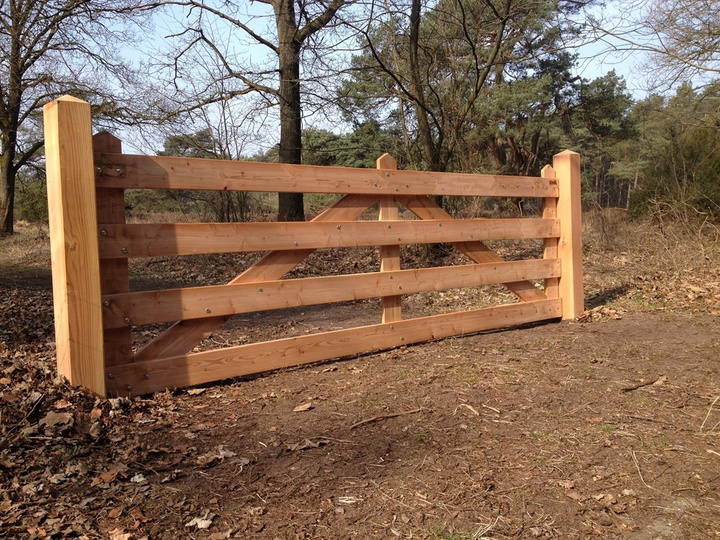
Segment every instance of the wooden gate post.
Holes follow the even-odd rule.
[[[80,385],[96,395],[106,396],[103,360],[103,332],[98,250],[95,180],[92,143],[91,112],[89,103],[69,96],[64,96],[44,106],[46,162],[53,285],[57,364],[59,374],[64,376],[74,385]]]
[[[581,213],[581,183],[580,154],[567,150],[554,156],[553,167],[558,180],[559,194],[557,205],[557,216],[560,220],[561,234],[558,245],[558,256],[561,260],[562,275],[559,282],[559,295],[562,301],[562,319],[571,319],[580,317],[584,310],[582,244]]]

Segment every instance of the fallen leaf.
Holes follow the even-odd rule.
[[[101,473],[96,477],[93,480],[91,485],[94,486],[105,483],[110,483],[115,480],[118,475],[119,471],[115,468],[111,469],[111,470]]]
[[[150,518],[146,517],[143,513],[141,508],[139,507],[134,507],[130,513],[130,514],[134,519],[142,523],[146,523],[146,522],[150,521]]]
[[[73,419],[73,415],[70,413],[56,413],[51,411],[44,417],[39,421],[39,425],[47,427],[52,428],[59,425],[63,426],[67,426],[72,425]]]
[[[229,457],[233,457],[237,454],[225,448],[224,445],[219,445],[212,450],[199,456],[196,461],[197,465],[201,467],[210,467],[216,465],[220,462]]]
[[[72,404],[68,401],[64,399],[61,399],[56,401],[53,405],[54,408],[59,410],[67,408],[72,406]]]
[[[208,529],[212,524],[212,520],[216,517],[212,514],[206,514],[206,516],[202,518],[198,517],[194,518],[189,522],[184,525],[187,527],[191,527],[195,526],[199,529]]]
[[[293,412],[302,412],[310,410],[314,408],[312,402],[307,402],[307,403],[300,405],[296,406],[293,410]]]
[[[125,533],[120,529],[116,528],[108,532],[110,540],[130,540],[132,533]]]
[[[124,508],[122,506],[118,506],[108,512],[108,517],[115,519],[121,516],[123,512]]]

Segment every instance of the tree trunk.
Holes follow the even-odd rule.
[[[279,79],[280,132],[279,163],[301,164],[302,146],[302,116],[300,86],[300,58],[301,44],[296,38],[298,29],[295,17],[294,0],[279,0],[275,5],[279,44],[278,50],[279,62]],[[303,193],[279,193],[278,221],[305,221]]]
[[[9,144],[5,141],[3,141],[2,155],[0,157],[0,235],[11,235],[14,231],[14,204],[15,182],[15,172],[13,163],[15,154],[14,149],[14,144]]]

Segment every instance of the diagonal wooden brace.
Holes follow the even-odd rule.
[[[399,196],[396,200],[420,219],[454,219],[427,196]],[[474,262],[479,264],[486,263],[503,262],[502,257],[486,246],[483,242],[465,242],[453,243],[454,247],[462,252]],[[520,299],[527,302],[543,300],[547,299],[546,295],[541,291],[530,281],[517,281],[519,282],[502,283]]]
[[[200,319],[191,319],[178,322],[148,344],[134,355],[134,361],[142,361],[156,358],[176,356],[185,354],[224,324],[230,317],[223,316]],[[228,283],[232,284],[249,283],[280,279],[315,251],[313,248],[287,251],[274,251],[267,254],[259,261]],[[312,221],[352,221],[377,202],[378,198],[371,195],[346,195],[322,213],[315,217]]]

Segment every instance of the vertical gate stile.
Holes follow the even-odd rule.
[[[567,150],[554,156],[553,165],[558,181],[559,195],[557,206],[557,214],[561,224],[561,236],[558,245],[558,256],[561,261],[561,275],[559,283],[559,295],[562,301],[562,319],[573,319],[581,316],[584,309],[583,287],[582,280],[583,276],[581,212],[581,183],[580,154]]]
[[[94,394],[106,396],[103,360],[103,335],[101,293],[99,273],[95,180],[92,145],[91,109],[88,103],[69,96],[65,96],[45,105],[44,112],[49,221],[53,277],[53,290],[57,363],[59,374],[65,376],[71,384],[82,386]]]
[[[104,329],[104,361],[106,377],[112,377],[112,366],[127,363],[132,360],[132,330],[130,325],[122,328]],[[96,199],[98,220],[103,224],[125,224],[126,220],[124,188],[106,188],[101,186],[101,180],[96,187]],[[114,258],[110,259],[100,259],[100,268],[101,288],[103,295],[129,292],[129,271],[127,258]],[[109,133],[104,131],[93,136],[93,149],[96,163],[101,154],[122,154],[122,145],[121,141]],[[114,378],[107,378],[107,385],[112,393],[117,393],[118,389],[113,386]],[[102,241],[102,227],[98,226],[98,232]],[[96,170],[99,177],[103,172]]]
[[[542,198],[542,219],[557,219],[557,198],[552,197]],[[558,250],[559,238],[545,238],[543,241],[543,259],[558,259]],[[554,299],[559,297],[559,278],[545,278],[544,283],[546,297]],[[555,172],[552,166],[546,165],[541,172],[541,178],[556,178]]]
[[[384,245],[379,247],[380,259],[380,272],[387,272],[397,271],[401,269],[400,254],[400,249],[399,245]],[[396,322],[402,320],[401,301],[401,295],[382,297],[382,323]],[[379,201],[379,221],[395,221],[399,220],[398,203],[394,196],[390,195],[383,195]],[[376,160],[377,169],[390,171],[397,170],[397,161],[390,155],[386,153]],[[393,227],[391,223],[388,223],[387,228]],[[388,175],[393,174],[388,171]]]

